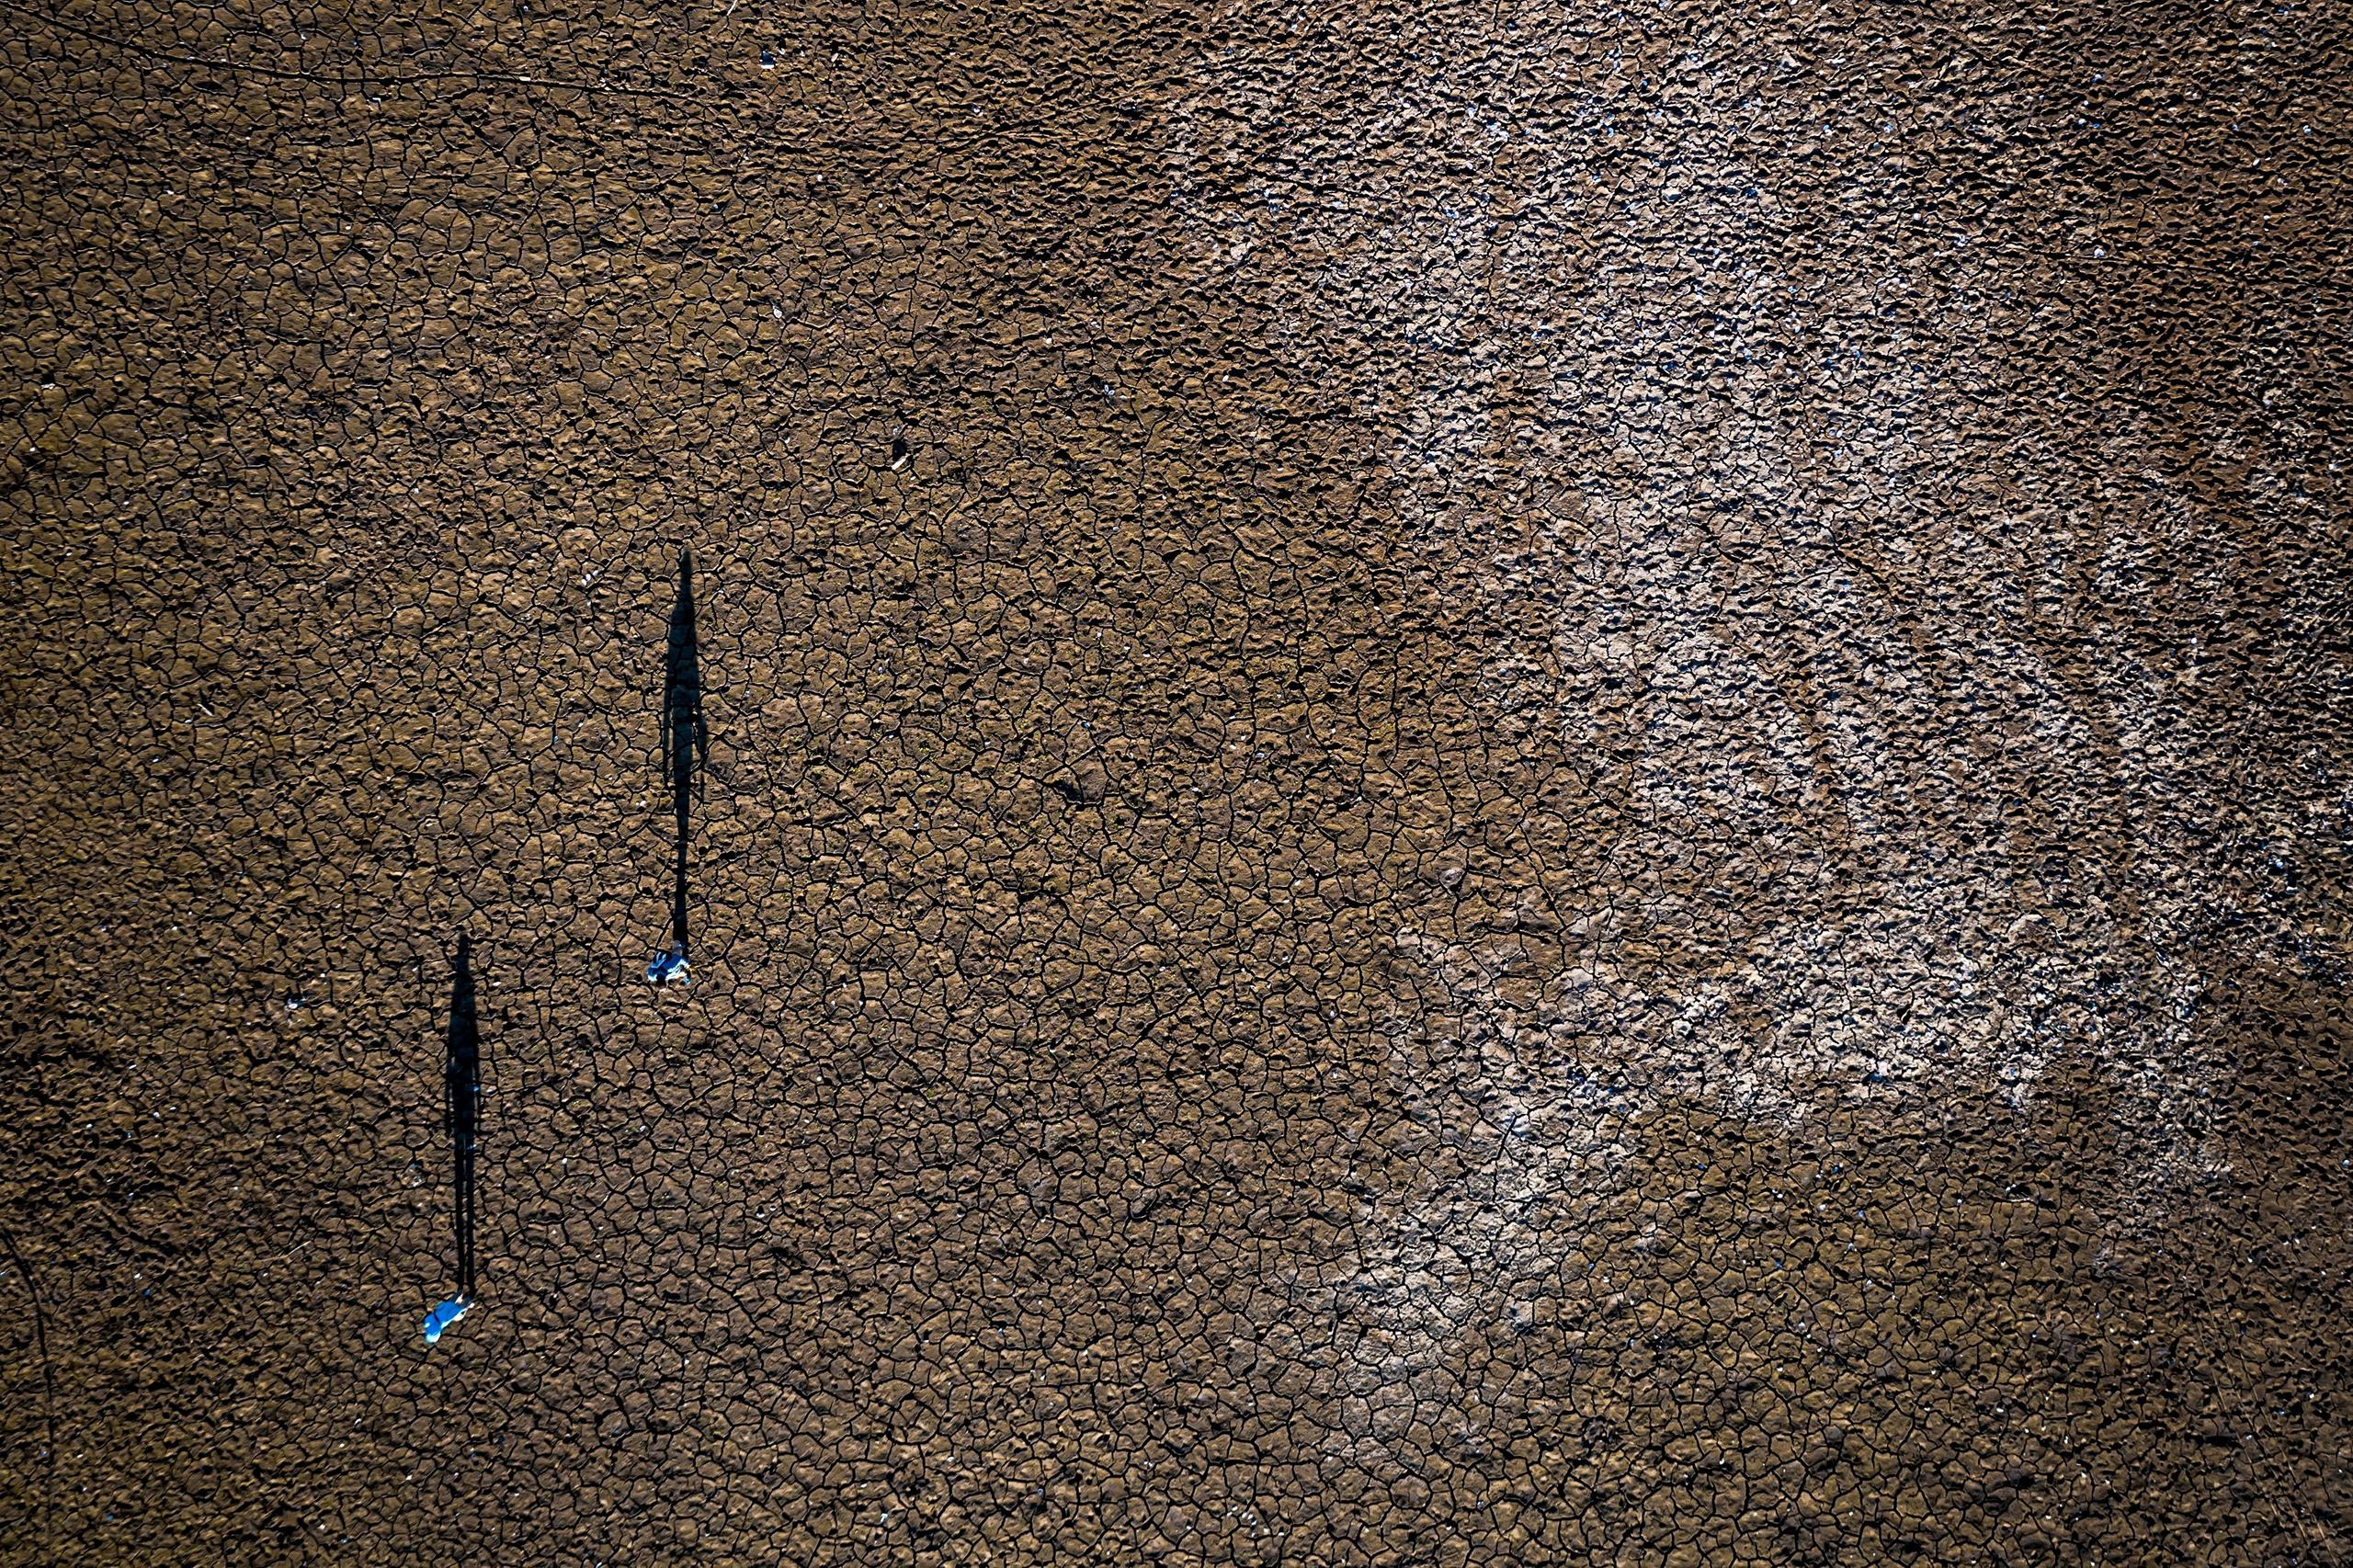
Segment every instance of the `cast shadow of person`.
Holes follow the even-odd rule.
[[[457,1256],[457,1292],[454,1298],[435,1307],[426,1319],[426,1339],[429,1346],[473,1304],[476,1292],[476,1169],[480,1140],[482,1097],[479,1019],[470,937],[461,932],[456,957],[444,1062],[445,1131],[450,1141],[453,1157],[453,1213]]]
[[[657,983],[687,979],[688,931],[688,887],[690,809],[708,762],[708,735],[703,714],[690,551],[681,548],[676,594],[669,619],[660,735],[663,780],[670,791],[675,830],[675,854],[670,948],[649,963],[648,979]]]

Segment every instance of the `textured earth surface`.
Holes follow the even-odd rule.
[[[2353,1048],[2347,917],[2353,853],[2353,9],[2326,5],[1369,4],[196,6],[0,0],[0,577],[6,1064],[0,1089],[0,1562],[2339,1564],[2353,1561]],[[694,550],[710,756],[691,838],[692,982],[655,990],[673,853],[659,750],[665,622],[680,548]],[[479,1308],[428,1350],[421,1315],[453,1288],[442,1047],[460,935],[472,937],[483,1061]]]

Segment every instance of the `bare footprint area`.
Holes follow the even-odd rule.
[[[9,11],[0,58],[0,503],[7,1061],[0,1097],[0,1562],[1035,1564],[2336,1564],[2353,1561],[2353,1135],[2347,909],[2353,822],[2348,16],[2325,6],[1926,12],[1878,6],[778,6],[199,7],[109,3]]]

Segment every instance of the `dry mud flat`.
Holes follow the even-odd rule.
[[[2347,14],[2342,6],[1144,8],[202,9],[79,3],[11,14],[0,61],[7,721],[0,737],[10,1062],[0,1092],[0,1560],[15,1562],[2341,1563],[2353,1557],[2347,1130]],[[655,744],[669,574],[696,547],[712,761],[696,829],[693,985],[657,994],[636,978],[665,927],[669,856]],[[438,1036],[459,931],[475,941],[486,1067],[482,1307],[428,1353],[417,1324],[449,1282]]]

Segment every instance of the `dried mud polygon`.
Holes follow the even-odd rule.
[[[2347,982],[2349,44],[2343,6],[1204,6],[1,5],[1,861],[9,1046],[0,1103],[0,1562],[2339,1564],[2353,1560]],[[429,1350],[417,1325],[451,1283],[442,1042],[459,934],[471,935],[482,1040],[481,1305]],[[661,780],[665,619],[689,545],[709,753],[691,835],[692,982],[645,983],[671,910],[670,802]]]

